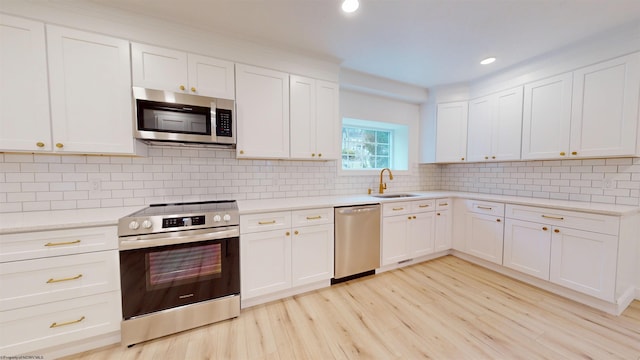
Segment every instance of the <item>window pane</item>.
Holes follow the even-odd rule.
[[[342,163],[343,169],[371,169],[389,167],[390,161],[391,149],[390,140],[392,136],[392,131],[366,128],[361,128],[353,126],[343,126]],[[377,158],[381,156],[381,160]]]
[[[377,133],[377,137],[376,139],[378,143],[382,143],[387,144],[389,143],[390,136],[390,132],[386,131],[378,131]]]

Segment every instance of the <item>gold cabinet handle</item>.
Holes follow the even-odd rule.
[[[563,217],[559,217],[544,215],[540,215],[544,218],[551,219],[560,220],[564,220],[564,218]]]
[[[45,146],[45,143],[41,142],[37,142],[36,145],[37,147],[41,148]]]
[[[196,88],[195,87],[191,87],[191,89],[190,89],[192,92],[196,92]]]
[[[416,219],[416,216],[412,216],[413,219]]]
[[[571,153],[571,155],[575,155],[579,154],[575,151]]]
[[[444,202],[446,203],[439,203],[439,206],[448,206],[448,203]]]
[[[68,281],[79,279],[83,276],[82,274],[78,274],[77,276],[67,278],[57,279],[51,278],[45,283],[54,283]]]
[[[56,143],[55,146],[60,149],[64,147],[64,144],[60,143]]]
[[[68,245],[77,244],[81,242],[81,240],[73,240],[75,241],[65,242],[54,243],[50,242],[45,244],[44,246],[50,247],[51,246],[59,246]]]
[[[478,206],[479,209],[490,210],[492,210],[492,207]]]
[[[564,156],[567,154],[564,152],[560,152],[560,156]]]
[[[487,156],[485,156],[484,159],[487,160],[490,158]]]
[[[411,220],[413,218],[410,216],[408,216],[408,219]]]
[[[185,90],[185,86],[184,85],[180,85],[179,88],[180,90],[184,91]]]
[[[322,154],[320,153],[319,152],[318,157],[322,157]]]
[[[501,219],[496,219],[497,222],[501,222]]]
[[[286,236],[290,236],[290,232],[286,232],[285,234]]]
[[[258,224],[260,225],[264,225],[275,224],[276,222],[276,220],[273,220],[269,221],[259,221]]]
[[[299,234],[299,231],[295,230],[297,231],[294,231],[294,234],[297,235]]]
[[[400,208],[392,208],[393,211],[400,211],[405,209],[402,207],[398,207]]]
[[[438,217],[439,215],[440,217],[441,213],[436,213]]]
[[[319,215],[317,216],[307,216],[306,219],[309,220],[317,220],[322,218],[323,217]]]
[[[85,316],[82,316],[80,319],[67,322],[60,323],[54,322],[50,325],[50,328],[54,328],[64,326],[73,324],[78,323],[84,320],[85,320]]]
[[[314,153],[312,153],[311,156],[314,157],[317,155]]]
[[[426,205],[419,205],[419,208],[426,208],[430,206],[429,204],[424,204]]]
[[[464,161],[466,159],[463,157],[461,157],[461,160]]]
[[[244,152],[245,151],[241,150],[240,149],[239,154],[243,155],[241,154],[244,154]]]
[[[543,227],[542,229],[543,231],[547,231],[549,229],[547,227]]]
[[[558,229],[554,229],[555,234],[556,233],[559,233],[561,231]]]
[[[492,156],[492,159],[496,159],[496,156]]]

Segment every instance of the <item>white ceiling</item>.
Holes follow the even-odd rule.
[[[640,0],[360,0],[360,10],[348,16],[341,12],[339,0],[93,0],[94,2],[230,36],[259,42],[263,44],[335,58],[346,68],[425,87],[469,81],[606,31],[640,21]],[[496,56],[499,60],[488,66],[479,66],[479,61],[488,56]]]

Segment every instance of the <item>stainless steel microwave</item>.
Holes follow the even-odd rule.
[[[133,87],[133,94],[135,102],[135,128],[136,138],[151,141],[160,141],[209,144],[236,145],[236,127],[234,113],[235,102],[231,100],[157,90]]]

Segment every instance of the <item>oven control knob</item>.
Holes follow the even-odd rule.
[[[220,222],[221,220],[221,219],[220,215],[215,215],[213,219],[214,222]]]
[[[133,220],[135,221],[131,221],[129,225],[129,229],[133,230],[137,230],[140,226],[140,225],[137,221]]]
[[[150,229],[152,226],[152,222],[149,220],[144,220],[142,224],[142,227],[146,229]]]
[[[231,220],[231,216],[229,214],[225,214],[223,218],[224,221],[227,222]]]

